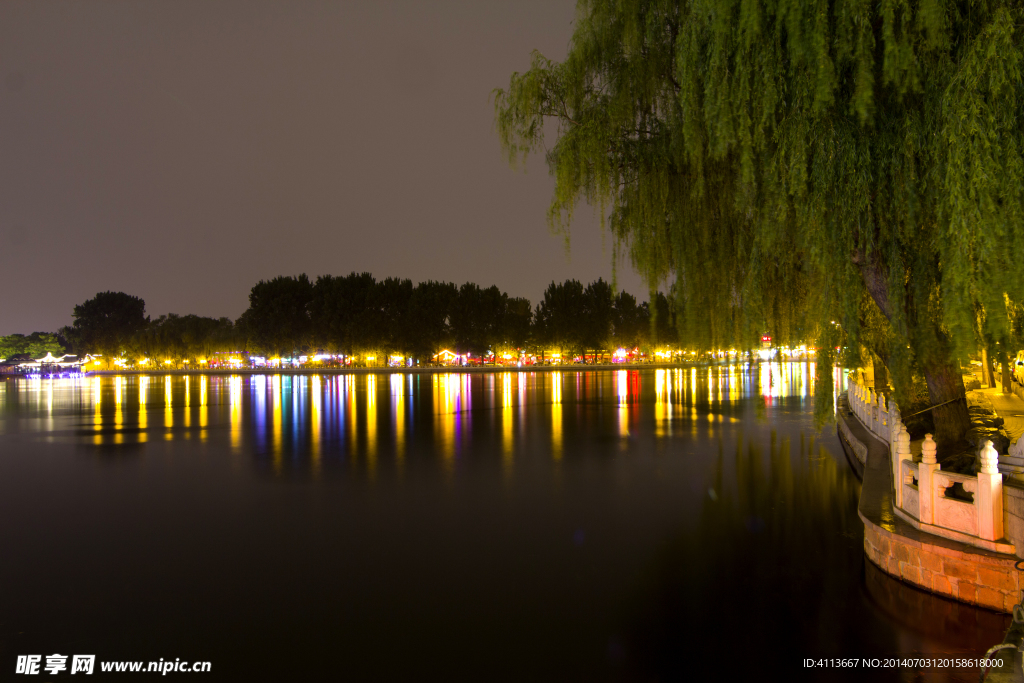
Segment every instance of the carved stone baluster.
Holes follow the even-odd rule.
[[[912,456],[910,446],[910,436],[905,427],[902,426],[897,438],[897,449],[894,461],[897,473],[901,472],[902,466],[902,461],[907,460],[912,461]],[[895,506],[903,508],[903,488],[901,479],[897,474],[895,481],[900,483],[896,486],[895,497]]]
[[[888,431],[889,421],[889,412],[888,408],[889,404],[884,394],[879,394],[879,407],[881,423],[880,426],[880,433],[887,439],[889,435]]]
[[[998,452],[994,448],[991,441],[986,442],[980,453],[981,469],[978,475],[978,482],[975,503],[978,513],[978,534],[983,539],[993,541],[1003,538],[1003,513],[1002,476],[998,471]]]
[[[937,445],[930,434],[926,434],[922,449],[922,460],[918,469],[920,514],[919,518],[922,524],[933,524],[936,491],[933,484],[934,472],[941,469],[936,457]]]

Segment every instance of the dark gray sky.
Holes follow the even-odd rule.
[[[246,307],[249,288],[259,280],[285,274],[341,274],[366,270],[376,275],[495,284],[511,294],[537,301],[551,280],[610,278],[611,254],[591,209],[580,210],[568,258],[560,238],[549,234],[545,218],[553,183],[541,158],[532,158],[525,173],[508,167],[494,131],[490,91],[528,67],[531,49],[560,60],[566,53],[574,16],[574,0],[430,2],[226,2],[100,2],[7,2],[0,4],[0,292],[0,334],[53,330],[70,322],[72,306],[108,289],[143,297],[152,316],[170,312],[237,317]],[[625,264],[619,268],[619,286],[645,299],[639,278]]]

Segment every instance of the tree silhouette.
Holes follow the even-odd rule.
[[[94,298],[74,307],[72,331],[76,345],[82,352],[99,354],[104,356],[108,369],[111,365],[114,358],[126,352],[136,337],[146,326],[148,319],[145,315],[145,303],[142,299],[120,292],[99,292]]]

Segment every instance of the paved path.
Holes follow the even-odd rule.
[[[997,382],[997,387],[979,390],[992,401],[993,407],[997,414],[1004,419],[1004,427],[1009,435],[1011,443],[1016,442],[1024,433],[1024,400],[1012,393],[1003,393],[1000,385]]]

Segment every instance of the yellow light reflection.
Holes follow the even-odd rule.
[[[94,443],[99,446],[102,442],[102,435],[100,431],[102,428],[102,385],[100,376],[92,378],[93,389],[94,409],[93,423],[94,427]]]
[[[276,474],[280,474],[283,466],[282,435],[282,420],[281,375],[274,375],[272,381],[272,388],[273,410],[271,447],[272,455],[273,469]]]
[[[671,433],[672,408],[671,393],[671,373],[659,368],[655,373],[655,383],[656,403],[655,408],[656,430],[656,436],[664,436]]]
[[[452,474],[454,467],[455,421],[456,400],[458,395],[458,380],[453,374],[436,374],[431,377],[434,396],[435,414],[435,423],[437,424],[438,446],[446,474]]]
[[[140,376],[139,381],[139,443],[145,443],[148,439],[148,417],[147,400],[149,376]]]
[[[405,418],[404,393],[404,376],[396,373],[391,375],[391,385],[392,407],[394,430],[394,437],[397,468],[400,474],[404,465],[406,429]]]
[[[376,375],[367,375],[367,412],[366,416],[367,432],[367,469],[368,477],[371,481],[375,478],[377,459],[377,434]]]
[[[562,393],[562,375],[559,371],[551,373],[552,385],[552,456],[556,461],[561,459],[563,454]]]
[[[165,431],[164,438],[169,441],[173,438],[172,432],[173,424],[173,404],[172,383],[171,376],[167,375],[164,382],[165,388],[165,396],[164,427]]]
[[[230,438],[233,451],[239,451],[241,445],[242,423],[242,405],[241,376],[231,376],[229,382],[230,420]]]
[[[115,418],[114,422],[116,431],[114,441],[117,445],[123,443],[123,433],[121,432],[123,424],[122,391],[123,378],[119,376],[115,378]]]
[[[200,441],[205,443],[207,436],[208,414],[209,408],[207,398],[207,376],[203,374],[200,378],[200,409],[199,413]]]
[[[320,376],[316,375],[312,376],[311,397],[311,442],[310,446],[311,458],[311,467],[313,476],[318,478],[320,471],[321,443],[320,425],[322,412],[321,402],[322,396],[322,385]]]
[[[615,373],[616,389],[618,400],[618,410],[619,432],[620,437],[629,437],[628,404],[628,371],[624,370],[620,370]]]
[[[191,438],[191,434],[189,430],[191,423],[190,396],[190,378],[187,374],[184,378],[185,385],[184,390],[184,425],[186,429],[185,434],[186,438]]]
[[[502,375],[502,435],[503,457],[503,475],[506,479],[510,478],[513,472],[514,460],[512,390],[513,376],[507,372]]]
[[[349,376],[345,378],[345,390],[347,393],[348,404],[347,415],[349,442],[349,452],[353,454],[352,463],[356,463],[357,443],[357,414],[358,416],[356,388],[354,376]]]
[[[523,439],[525,432],[525,423],[527,411],[526,408],[526,377],[524,372],[517,373],[518,391],[518,398],[517,402],[518,412],[518,423],[520,439]],[[536,375],[531,374],[531,377],[535,377]]]

